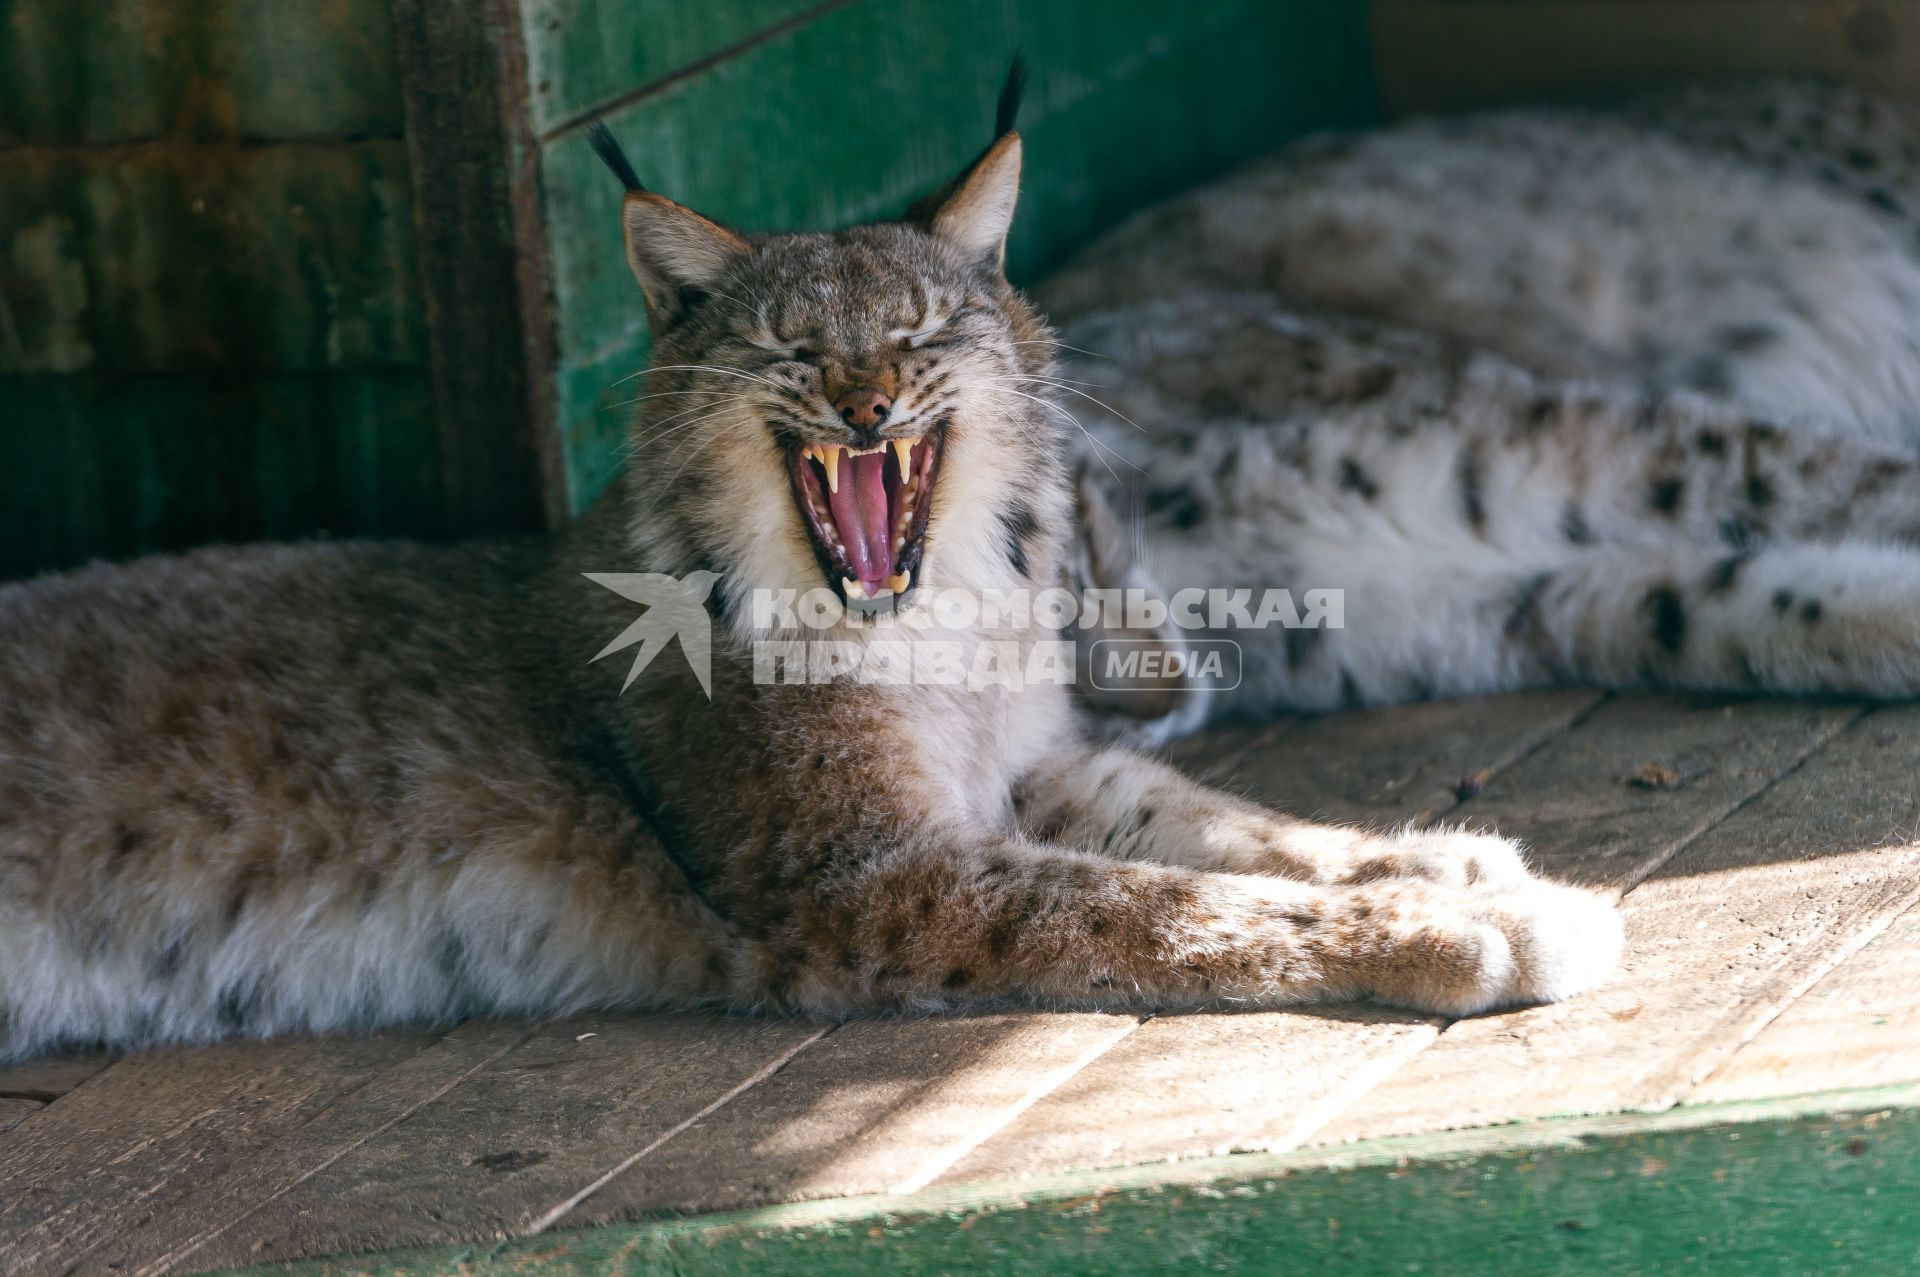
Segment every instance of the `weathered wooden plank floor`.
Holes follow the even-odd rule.
[[[0,1271],[10,1275],[186,1272],[436,1243],[483,1243],[614,1223],[839,1199],[950,1200],[974,1186],[1061,1183],[1090,1168],[1162,1166],[1251,1150],[1303,1159],[1353,1157],[1343,1144],[1560,1116],[1647,1113],[1920,1081],[1920,709],[1619,696],[1574,691],[1372,711],[1226,731],[1174,751],[1181,764],[1263,799],[1334,820],[1488,823],[1527,840],[1549,872],[1623,897],[1630,939],[1626,968],[1608,987],[1568,1003],[1455,1023],[1367,1006],[1217,1015],[1000,1014],[940,1019],[867,1019],[837,1027],[709,1016],[595,1016],[542,1024],[472,1023],[451,1031],[47,1061],[0,1071]]]

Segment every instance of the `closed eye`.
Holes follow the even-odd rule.
[[[776,340],[764,340],[748,337],[749,344],[760,350],[773,354],[783,359],[789,359],[794,358],[800,348],[795,344]]]
[[[950,317],[946,315],[941,315],[915,329],[894,331],[889,334],[890,339],[897,343],[900,348],[906,350],[918,349],[936,335],[944,328]]]

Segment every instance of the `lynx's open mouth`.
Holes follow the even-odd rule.
[[[887,600],[908,592],[920,570],[938,451],[937,437],[929,433],[912,439],[895,439],[865,450],[834,444],[810,444],[789,449],[796,499],[824,573],[846,601]]]

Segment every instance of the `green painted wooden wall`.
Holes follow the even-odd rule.
[[[1029,62],[1027,193],[1010,258],[1016,277],[1030,277],[1129,210],[1308,129],[1366,120],[1374,108],[1363,0],[131,0],[0,0],[0,576],[215,540],[370,534],[429,536],[562,519],[584,508],[611,475],[627,417],[621,380],[645,359],[644,317],[618,245],[618,191],[584,145],[583,120],[601,110],[656,188],[749,230],[833,226],[894,213],[963,164],[985,141],[996,84],[1016,48]],[[516,367],[496,386],[471,372]]]
[[[359,532],[434,535],[443,529],[405,137],[386,0],[5,0],[0,5],[0,576],[212,540]]]

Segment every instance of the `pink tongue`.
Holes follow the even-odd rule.
[[[890,515],[884,477],[887,454],[885,449],[864,455],[843,455],[839,468],[839,491],[829,493],[829,504],[853,571],[862,584],[875,587],[892,575]]]

